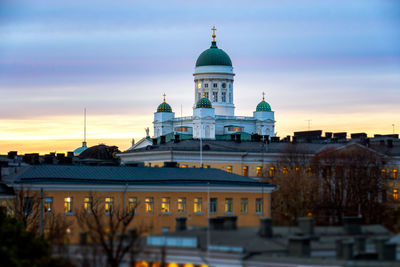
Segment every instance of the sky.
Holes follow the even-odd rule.
[[[332,132],[365,132],[369,135],[400,133],[400,2],[395,0],[356,0],[342,1],[320,0],[186,1],[87,0],[83,1],[49,0],[0,0],[0,153],[16,150],[22,153],[35,152],[45,153],[71,151],[80,146],[83,138],[83,109],[87,108],[87,139],[89,147],[101,143],[117,145],[122,151],[130,147],[132,138],[137,141],[145,135],[144,127],[152,127],[153,115],[165,92],[167,101],[177,115],[190,116],[192,112],[194,97],[193,75],[195,62],[199,54],[210,46],[211,28],[215,24],[217,45],[230,55],[236,75],[234,86],[235,115],[250,116],[261,99],[263,91],[275,114],[277,136],[292,135],[294,131],[308,130],[308,119],[311,129]]]

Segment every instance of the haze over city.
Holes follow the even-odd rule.
[[[211,27],[215,25],[218,46],[231,56],[235,74],[234,99],[236,115],[251,115],[264,92],[275,114],[277,136],[287,136],[295,131],[308,130],[308,119],[312,130],[359,132],[389,134],[400,129],[399,107],[400,71],[400,3],[396,1],[254,1],[250,4],[240,1],[205,1],[197,2],[175,1],[83,1],[79,2],[39,0],[35,1],[5,0],[0,5],[0,154],[12,150],[27,152],[71,151],[80,145],[83,137],[83,109],[87,108],[88,146],[104,143],[118,146],[122,150],[129,148],[132,137],[137,140],[145,135],[144,127],[152,127],[153,115],[165,92],[168,102],[177,116],[185,116],[192,114],[193,100],[193,75],[195,61],[199,54],[211,45]]]

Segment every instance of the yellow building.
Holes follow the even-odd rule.
[[[247,177],[240,176],[215,169],[195,168],[159,168],[116,166],[73,166],[51,165],[36,165],[29,168],[19,176],[16,182],[16,189],[24,190],[28,189],[32,192],[43,190],[43,200],[44,214],[63,214],[66,220],[72,221],[72,226],[68,229],[73,241],[77,241],[79,233],[83,231],[76,222],[75,215],[98,202],[103,207],[106,214],[120,208],[127,212],[135,212],[135,217],[131,227],[147,227],[154,233],[174,231],[177,217],[186,217],[188,227],[207,226],[207,217],[228,216],[236,216],[238,226],[258,226],[260,217],[270,217],[270,194],[275,189],[274,185],[259,182]],[[23,200],[27,202],[24,213],[34,212],[30,210],[33,200],[28,196]]]

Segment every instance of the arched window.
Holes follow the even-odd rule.
[[[210,126],[207,125],[205,129],[205,137],[209,138],[210,136]]]

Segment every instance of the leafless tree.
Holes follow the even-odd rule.
[[[97,248],[99,245],[106,256],[107,262],[107,266],[116,267],[120,265],[124,258],[129,252],[132,258],[137,253],[140,234],[136,229],[130,228],[135,216],[135,211],[136,207],[125,208],[125,209],[110,202],[106,203],[104,198],[92,193],[90,197],[91,199],[91,205],[83,209],[79,210],[76,214],[77,221],[81,229],[86,232],[93,248]]]

